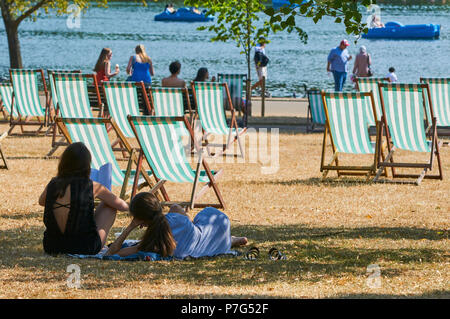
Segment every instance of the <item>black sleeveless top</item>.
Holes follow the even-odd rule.
[[[100,238],[97,231],[97,227],[94,218],[94,207],[93,184],[91,180],[87,178],[73,178],[70,183],[70,205],[61,205],[57,203],[56,186],[57,178],[53,178],[48,185],[45,205],[44,218],[44,223],[46,227],[43,241],[44,251],[49,254],[96,254],[101,250],[102,246]],[[64,207],[69,208],[69,213],[64,234],[61,232],[54,215],[53,208]]]

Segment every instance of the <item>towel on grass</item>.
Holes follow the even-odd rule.
[[[156,253],[150,252],[143,252],[139,251],[138,253],[123,257],[116,254],[114,255],[105,256],[106,251],[107,253],[108,248],[106,245],[97,255],[70,254],[66,255],[73,258],[88,259],[86,258],[95,259],[105,260],[128,261],[148,261],[173,260],[175,259],[180,260],[184,260],[172,257],[174,256],[164,257]],[[125,240],[121,247],[124,248],[136,245],[140,240]],[[235,251],[231,251],[226,254],[217,255],[220,256],[228,255],[231,256],[238,256],[239,252]],[[185,260],[198,259],[203,258],[193,258],[189,256],[183,259]],[[211,258],[209,257],[203,257],[206,258]]]

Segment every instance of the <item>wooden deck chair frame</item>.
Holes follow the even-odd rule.
[[[394,84],[378,83],[382,112],[381,128],[378,133],[379,140],[385,135],[387,142],[388,154],[384,160],[379,160],[377,173],[373,181],[376,182],[388,182],[419,185],[424,178],[431,179],[438,179],[443,180],[442,166],[441,161],[439,147],[440,149],[437,133],[437,121],[433,111],[433,107],[428,84]],[[386,105],[383,93],[383,88],[392,88],[394,87],[401,87],[414,90],[421,90],[423,102],[424,114],[427,112],[425,104],[425,99],[427,99],[430,107],[430,114],[432,118],[432,123],[427,128],[423,127],[425,136],[431,137],[431,145],[429,161],[425,163],[395,162],[393,155],[396,149],[392,140],[392,133],[387,120]],[[421,174],[402,174],[396,173],[396,168],[422,169]],[[393,180],[379,180],[380,172],[387,168],[391,168],[392,176]],[[435,155],[438,163],[439,174],[435,175],[427,174],[427,172],[432,170],[433,163]],[[395,181],[396,178],[401,178],[404,180],[399,181]],[[404,179],[411,179],[417,179],[412,182]]]
[[[56,77],[63,76],[69,78],[81,78],[84,82],[88,79],[92,79],[97,90],[96,92],[98,105],[93,107],[89,104],[89,112],[88,117],[94,117],[92,111],[98,107],[99,117],[103,117],[103,105],[101,101],[100,93],[98,88],[96,76],[92,74],[85,74],[78,72],[75,71],[71,72],[61,72],[63,73],[56,72],[50,73],[49,76],[50,81],[52,81],[55,89],[55,93],[58,94],[58,89],[56,85]],[[69,144],[64,136],[57,141],[57,127],[56,125],[52,131],[52,147],[46,156],[49,157],[61,146],[66,146]],[[65,117],[69,118],[69,116],[61,113],[61,109],[60,100],[58,96],[57,98],[58,102],[56,106],[55,113],[55,117]],[[86,87],[87,89],[87,82]]]
[[[9,69],[10,78],[13,88],[13,93],[11,102],[10,126],[8,133],[10,136],[15,126],[20,126],[22,134],[40,135],[39,134],[44,127],[47,127],[51,119],[49,110],[48,99],[49,98],[43,69],[35,69],[31,70],[21,69]],[[19,96],[16,85],[13,74],[17,73],[35,73],[37,82],[40,75],[43,87],[45,98],[44,107],[42,107],[40,100],[38,83],[35,83],[35,87],[32,87],[32,83],[28,82],[28,88],[21,90],[29,92],[34,96],[26,97]],[[21,114],[20,110],[22,106],[29,109],[37,107],[41,108],[42,114]],[[37,131],[25,131],[23,126],[38,126]],[[35,103],[39,105],[29,106],[30,98],[35,101],[30,103],[33,104]],[[26,105],[18,106],[18,104],[22,104],[23,101]],[[45,117],[42,122],[41,117]],[[13,114],[17,114],[17,116],[13,116]],[[31,120],[34,116],[35,120]]]
[[[133,188],[131,190],[127,191],[132,173],[132,168],[133,162],[136,166],[138,163],[137,153],[136,149],[132,148],[120,130],[116,123],[112,119],[102,118],[63,118],[57,117],[55,120],[57,125],[65,137],[69,144],[73,143],[72,138],[66,126],[66,123],[77,124],[89,123],[96,124],[103,124],[105,127],[110,126],[115,133],[119,139],[121,139],[123,144],[129,153],[130,154],[128,162],[127,167],[124,174],[124,180],[121,188],[120,197],[125,200],[129,198],[132,192]],[[135,185],[136,181],[133,182],[133,187],[137,187],[138,190],[146,186],[152,187],[153,183],[149,175],[146,171],[141,170],[140,173],[143,177],[145,181],[141,184]]]
[[[378,145],[380,141],[377,133],[377,139],[374,147],[373,162],[367,166],[344,166],[339,164],[339,153],[336,146],[336,142],[333,136],[330,123],[329,107],[327,103],[327,97],[333,98],[335,96],[339,98],[347,97],[350,98],[365,99],[367,96],[371,102],[371,106],[375,115],[376,111],[374,104],[374,100],[372,92],[346,93],[339,92],[329,93],[322,91],[321,95],[325,113],[326,120],[323,138],[320,170],[322,173],[322,179],[325,179],[330,171],[336,171],[338,177],[345,176],[366,176],[366,181],[376,174],[377,166],[377,161],[379,157],[378,152],[382,151],[375,145]],[[326,142],[327,136],[329,137],[333,154],[331,159],[328,164],[325,164]],[[369,126],[367,126],[367,137],[369,138]],[[377,132],[380,126],[377,122]],[[364,110],[363,113],[367,114]]]
[[[13,91],[12,84],[9,82],[3,82],[1,83],[0,84],[0,111],[2,112],[4,119],[8,121],[9,123],[9,118],[10,114],[12,111],[12,107],[11,101],[12,103],[12,95]],[[10,95],[8,96],[4,97],[6,96],[4,95]]]
[[[445,129],[450,130],[450,78],[422,78],[421,76],[420,81],[421,83],[428,84],[430,92],[431,100],[433,104],[433,109],[436,115],[437,125],[438,137],[445,136],[450,136],[450,132],[442,132],[438,129]],[[442,85],[443,87],[433,89],[431,85]],[[427,105],[427,121],[429,116],[429,110]],[[448,145],[449,141],[444,144]]]
[[[1,141],[7,137],[9,133],[5,132],[4,133],[0,135],[0,160],[4,163],[0,165],[0,169],[9,169],[5,154],[3,153],[1,145]]]
[[[213,173],[210,169],[208,164],[203,156],[203,149],[198,145],[195,146],[197,147],[199,156],[196,167],[195,174],[190,200],[182,202],[175,202],[171,201],[164,186],[167,180],[159,179],[154,167],[152,167],[151,162],[146,156],[144,150],[145,145],[142,142],[137,131],[134,121],[137,120],[137,121],[150,119],[157,122],[164,123],[184,123],[185,127],[189,131],[191,142],[196,144],[193,131],[186,116],[180,117],[160,117],[150,116],[134,117],[128,116],[128,119],[140,146],[139,158],[135,178],[135,185],[133,188],[132,196],[136,195],[136,181],[139,177],[139,172],[142,171],[143,159],[144,157],[145,159],[153,174],[152,174],[156,181],[156,185],[149,191],[154,194],[160,192],[163,198],[161,202],[162,206],[170,206],[174,204],[178,204],[189,209],[209,207],[212,207],[225,209],[225,203],[217,185],[217,181],[223,173],[223,169]],[[210,188],[212,188],[220,204],[213,204],[197,203],[198,199]],[[209,180],[200,191],[196,191],[199,183],[200,170],[202,166]]]
[[[242,87],[241,91],[245,93],[246,93],[248,84],[247,75],[248,74],[241,73],[243,74],[218,73],[217,78],[217,82],[229,83],[229,81],[223,79],[226,78],[233,77],[233,79],[237,79],[236,78],[240,79],[240,80]],[[240,99],[242,104],[237,106],[235,105],[232,106],[238,111],[239,115],[239,117],[241,116],[241,112],[244,112],[244,108],[245,106],[242,100],[242,93]],[[234,90],[231,90],[229,84],[228,87],[230,91],[231,100],[237,99],[240,97],[236,97],[232,96],[232,91]]]
[[[315,126],[318,125],[323,125],[324,128],[325,126],[326,120],[325,113],[323,107],[323,102],[321,94],[322,91],[318,89],[307,89],[306,91],[306,95],[308,99],[307,121],[307,132],[314,132],[315,130]],[[319,102],[319,100],[322,105],[322,113],[318,116],[323,115],[323,123],[321,122],[314,122],[313,110],[314,106],[312,108],[312,103]],[[318,101],[313,101],[311,95],[314,95],[312,94],[318,95]]]
[[[107,89],[111,88],[118,89],[119,87],[128,88],[134,88],[136,94],[137,102],[136,106],[139,112],[139,104],[137,88],[141,88],[144,101],[145,107],[150,114],[152,108],[149,100],[147,91],[144,82],[140,82],[104,82],[102,88],[103,92],[108,108],[109,117],[113,119],[116,124],[119,128],[122,127],[121,131],[123,136],[126,138],[130,138],[134,137],[133,133],[131,128],[125,130],[122,128],[129,126],[127,118],[128,114],[124,114],[124,116],[114,116],[114,114],[119,114],[123,109],[122,105],[116,105],[115,99],[111,99]],[[122,152],[123,157],[126,158],[129,152],[124,146],[119,138],[113,142],[112,146],[114,151],[118,151]],[[116,148],[117,144],[121,147]]]
[[[226,123],[228,132],[227,135],[228,136],[226,144],[210,144],[208,140],[208,136],[211,135],[211,132],[206,131],[202,124],[202,129],[203,135],[202,140],[204,141],[203,145],[205,146],[209,156],[217,157],[223,155],[227,155],[226,152],[232,145],[233,143],[237,141],[239,146],[240,154],[236,156],[244,157],[244,150],[241,141],[240,137],[248,130],[245,126],[239,133],[239,128],[237,124],[236,115],[235,109],[234,110],[227,83],[201,82],[191,82],[192,91],[197,107],[195,115],[195,120],[199,119],[201,124],[201,112],[199,112],[200,104],[198,101],[198,94],[195,86],[199,84],[207,86],[217,86],[221,87],[221,93],[224,88],[226,93],[228,101],[230,106],[231,118],[230,127]],[[210,147],[223,147],[219,152],[212,152]],[[222,112],[223,110],[225,118],[225,111],[222,104],[222,109],[217,111]],[[233,137],[233,129],[236,133]],[[221,100],[220,103],[224,103]]]

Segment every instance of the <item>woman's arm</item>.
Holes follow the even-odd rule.
[[[126,71],[128,75],[132,75],[132,68],[133,60],[133,56],[131,56],[129,60],[129,61]]]
[[[123,200],[118,197],[102,185],[96,182],[93,182],[94,194],[94,198],[98,198],[104,202],[107,205],[114,209],[116,209],[120,211],[128,211],[129,207],[127,203]]]
[[[39,198],[39,205],[44,206],[45,206],[46,199],[47,189],[48,185],[47,185],[42,193]]]
[[[119,72],[119,70],[115,71],[117,72],[111,73],[111,65],[110,61],[109,61],[105,63],[105,75],[108,79],[113,77],[117,75]]]
[[[112,255],[117,254],[122,257],[124,257],[134,253],[137,253],[139,250],[139,245],[134,246],[125,248],[121,248],[124,241],[133,230],[140,225],[142,225],[143,222],[136,219],[133,219],[127,227],[115,241],[110,246],[108,250],[105,255]]]
[[[154,70],[152,61],[151,58],[149,63],[150,65],[149,71],[151,76],[154,76]]]

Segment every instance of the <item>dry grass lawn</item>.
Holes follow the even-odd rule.
[[[279,171],[275,174],[261,174],[261,163],[211,163],[212,168],[225,167],[225,173],[219,184],[228,206],[226,212],[232,221],[232,234],[249,237],[250,245],[260,247],[261,255],[258,260],[249,261],[239,257],[225,257],[189,261],[139,262],[122,262],[72,259],[65,257],[51,257],[44,254],[42,246],[43,230],[43,208],[37,204],[39,195],[56,171],[58,160],[42,158],[50,148],[50,137],[9,137],[1,143],[9,159],[10,170],[0,170],[0,298],[267,298],[430,297],[450,298],[449,252],[450,182],[450,147],[441,149],[445,181],[424,180],[420,186],[383,184],[372,184],[361,181],[331,179],[321,183],[319,169],[322,134],[280,133]],[[81,289],[68,289],[66,266],[77,263],[81,269]],[[174,199],[186,199],[190,195],[187,185],[171,185],[168,190]],[[366,267],[377,264],[381,275],[379,288],[369,285],[371,278]],[[266,257],[270,247],[276,247],[286,254],[288,260],[272,261]],[[130,219],[124,213],[118,215],[112,233],[119,231]],[[400,154],[403,159],[415,160],[415,155]],[[0,123],[0,132],[7,130],[7,123]],[[140,232],[131,233],[131,238],[139,238]],[[213,201],[214,197],[209,193],[206,199]]]

